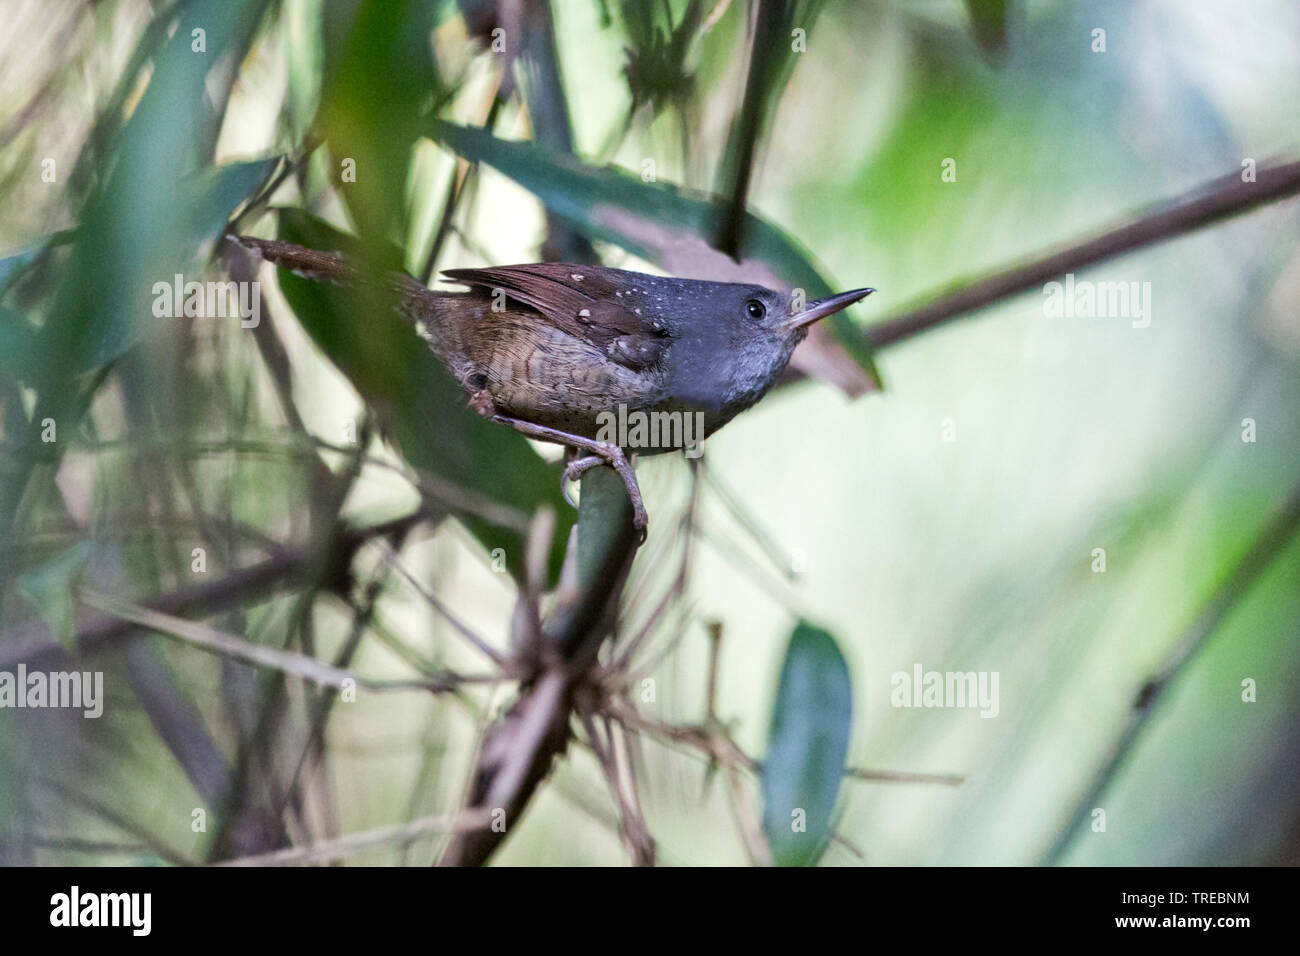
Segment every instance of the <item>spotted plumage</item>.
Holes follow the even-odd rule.
[[[394,294],[397,306],[465,390],[472,408],[534,437],[582,448],[615,466],[624,477],[637,510],[638,525],[644,526],[644,514],[624,450],[599,438],[609,413],[700,413],[707,436],[762,397],[782,371],[810,323],[866,295],[871,289],[842,294],[795,309],[785,294],[761,286],[661,277],[591,265],[544,263],[448,270],[442,274],[467,291],[430,290],[408,275],[394,273],[376,279],[365,276],[341,255],[270,240],[240,239],[265,258],[308,278],[343,284],[378,283]],[[643,453],[669,451],[678,445],[654,444],[627,449]]]

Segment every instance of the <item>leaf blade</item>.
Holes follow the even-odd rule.
[[[852,721],[852,690],[848,667],[836,641],[829,632],[801,620],[794,629],[785,656],[773,709],[767,754],[762,764],[763,826],[776,863],[785,866],[813,865],[819,858],[831,836],[833,813],[842,780]]]

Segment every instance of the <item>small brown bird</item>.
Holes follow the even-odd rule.
[[[611,416],[624,421],[666,413],[699,417],[705,438],[759,400],[773,384],[812,323],[862,299],[874,290],[865,288],[830,296],[794,309],[785,295],[763,286],[661,277],[591,265],[541,263],[443,271],[446,278],[469,287],[467,292],[434,291],[403,272],[386,275],[382,283],[395,294],[397,311],[406,316],[464,389],[474,410],[531,438],[564,445],[581,453],[567,462],[562,479],[568,501],[567,485],[593,465],[609,464],[625,482],[638,530],[645,531],[647,517],[628,453],[654,454],[683,446],[658,439],[628,447],[607,438]],[[359,269],[338,253],[316,251],[286,242],[239,237],[238,241],[276,264],[311,279],[348,285],[368,282]]]

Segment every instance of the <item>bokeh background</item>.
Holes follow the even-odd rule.
[[[822,864],[1293,864],[1300,857],[1300,548],[1291,539],[1300,480],[1300,220],[1293,200],[1078,270],[1078,280],[1150,283],[1151,320],[1049,317],[1038,290],[1000,301],[867,356],[864,331],[946,291],[1149,211],[1218,178],[1300,156],[1300,8],[1286,0],[1105,3],[844,0],[783,5],[779,48],[765,45],[761,3],[8,0],[0,43],[0,663],[104,671],[107,703],[99,721],[75,713],[0,709],[0,859],[10,864],[203,862],[298,846],[455,811],[463,801],[480,733],[515,694],[510,680],[463,683],[450,693],[359,690],[357,699],[163,635],[166,626],[95,634],[107,595],[137,608],[265,561],[301,557],[301,574],[174,614],[255,644],[392,680],[489,671],[435,603],[504,654],[515,626],[525,528],[539,506],[557,517],[558,559],[573,510],[558,499],[557,451],[469,424],[416,370],[419,341],[389,340],[363,313],[325,307],[306,285],[230,253],[224,231],[328,242],[326,227],[358,237],[362,256],[428,277],[437,268],[569,258],[652,272],[719,269],[718,245],[738,195],[745,218],[738,253],[792,285],[879,290],[815,346],[839,375],[810,374],[782,386],[709,442],[693,471],[679,455],[641,461],[652,530],[628,581],[611,659],[645,630],[631,661],[631,700],[649,723],[724,732],[762,761],[776,715],[846,734],[853,773],[833,790],[836,833]],[[627,735],[638,791],[660,863],[742,864],[750,861],[761,774],[712,766],[701,750],[647,730]],[[621,864],[629,859],[597,757],[580,741],[559,761],[494,861],[511,864]],[[852,710],[820,714],[818,697],[784,699],[777,682],[798,620],[826,629],[851,681]],[[259,278],[263,321],[155,319],[153,283],[186,278]],[[997,717],[891,705],[891,675],[914,670],[997,672]],[[339,855],[346,863],[428,863],[446,838],[427,834]],[[339,532],[417,514],[389,548],[373,539],[337,558]],[[1140,690],[1178,662],[1124,745]],[[1291,516],[1258,566],[1233,576],[1280,515]],[[1110,758],[1123,754],[1092,801],[1085,800]]]

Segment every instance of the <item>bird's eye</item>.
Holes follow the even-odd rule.
[[[746,313],[751,319],[760,320],[766,316],[766,307],[760,300],[754,299],[749,299],[745,305]]]

